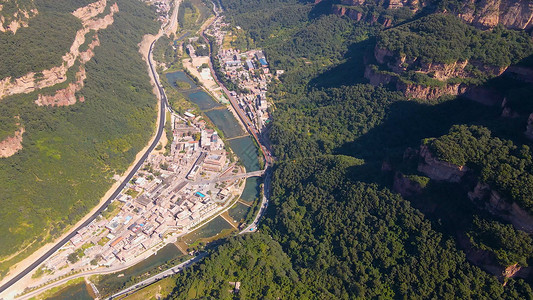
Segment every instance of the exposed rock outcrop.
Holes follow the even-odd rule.
[[[392,83],[395,85],[396,90],[401,91],[407,98],[414,99],[412,98],[430,100],[436,99],[444,95],[457,95],[465,93],[467,90],[467,86],[463,84],[457,83],[452,84],[444,83],[438,86],[431,86],[406,82],[401,80],[399,76],[394,75],[389,72],[382,72],[371,66],[366,66],[364,75],[369,81],[371,85],[386,85]]]
[[[19,125],[19,129],[17,129],[13,135],[8,137],[1,141],[0,142],[0,158],[4,158],[9,157],[13,155],[23,148],[22,145],[23,135],[25,131],[23,127]]]
[[[0,32],[7,32],[9,31],[15,34],[19,28],[24,27],[28,27],[30,19],[38,14],[38,11],[35,6],[33,0],[27,2],[21,3],[17,0],[9,0],[8,6],[15,6],[14,13],[8,15],[4,14],[4,4],[0,4]]]
[[[83,88],[86,77],[85,63],[89,61],[94,55],[94,48],[100,45],[100,43],[97,33],[93,37],[93,41],[88,45],[88,49],[85,51],[80,53],[79,58],[81,64],[77,73],[76,74],[76,81],[69,84],[67,88],[58,90],[52,95],[46,95],[40,94],[35,102],[37,105],[42,106],[46,105],[53,106],[59,106],[74,105],[78,100],[83,103],[85,99],[82,95],[80,98],[76,98],[76,93],[80,91]]]
[[[469,86],[466,90],[464,94],[465,97],[473,101],[489,106],[502,106],[505,96],[495,89],[487,86]]]
[[[467,0],[461,7],[457,16],[467,22],[481,28],[492,28],[500,24],[504,25],[505,27],[515,29],[530,30],[533,26],[533,2],[529,0]]]
[[[387,49],[383,49],[377,46],[374,49],[374,59],[382,67],[374,66],[367,66],[364,75],[370,82],[370,84],[374,85],[394,83],[397,90],[401,91],[407,98],[413,98],[430,100],[438,98],[444,95],[458,95],[466,93],[465,96],[475,101],[488,105],[492,105],[501,104],[503,97],[492,91],[455,82],[451,83],[450,79],[462,79],[476,76],[466,68],[470,65],[475,67],[476,72],[481,72],[491,77],[499,76],[507,70],[507,67],[499,67],[484,65],[475,61],[457,61],[449,64],[439,63],[426,63],[419,61],[417,57],[409,57],[397,54]],[[438,84],[431,85],[414,83],[401,78],[409,71],[414,71],[418,73],[427,75],[432,80]],[[381,68],[391,70],[386,72],[378,70]]]
[[[458,166],[447,162],[441,161],[435,158],[427,146],[422,145],[420,149],[420,156],[422,160],[419,164],[417,170],[430,178],[434,180],[440,181],[455,182],[455,183],[460,182],[462,178],[466,173],[469,169],[465,166]]]
[[[389,27],[393,25],[393,18],[388,14],[380,14],[376,13],[372,9],[368,10],[367,7],[379,8],[381,9],[392,10],[405,7],[414,12],[418,11],[422,7],[419,0],[391,0],[387,1],[381,0],[341,0],[340,3],[332,6],[332,13],[341,16],[346,16],[354,20],[359,21],[363,20],[371,24],[378,23],[385,27]]]
[[[504,73],[508,67],[499,67],[486,65],[475,61],[457,61],[448,64],[440,63],[426,63],[418,61],[418,57],[407,57],[403,55],[399,55],[389,50],[379,48],[377,45],[374,50],[374,57],[378,64],[387,66],[391,71],[399,74],[408,71],[409,69],[414,70],[419,73],[430,75],[433,78],[440,81],[445,81],[451,78],[465,78],[473,76],[472,72],[467,71],[467,66],[471,65],[484,74],[492,76],[498,76]]]
[[[393,191],[394,191],[400,194],[404,197],[409,197],[415,195],[417,195],[421,193],[423,188],[419,183],[405,176],[401,173],[397,171],[394,177],[393,187]]]
[[[376,67],[371,65],[367,65],[365,68],[364,77],[369,80],[369,83],[375,86],[380,85],[386,85],[392,82],[397,80],[397,77],[392,74],[383,72],[380,72]]]
[[[505,73],[506,76],[510,76],[518,80],[530,83],[533,83],[533,68],[521,66],[513,65],[508,68]]]
[[[86,74],[84,65],[81,65],[78,72],[76,74],[76,81],[69,84],[67,88],[62,89],[55,91],[55,93],[51,95],[44,95],[40,94],[35,102],[38,106],[63,106],[72,105],[77,102],[76,93],[82,89],[84,85],[84,81],[86,78]],[[80,97],[79,100],[80,102],[84,102],[84,97]]]
[[[529,233],[533,233],[533,216],[530,215],[523,209],[515,203],[511,203],[502,197],[501,194],[494,190],[487,184],[478,182],[472,191],[468,193],[469,199],[476,203],[484,205],[484,208],[493,214],[498,216],[506,220],[514,225],[518,229]]]
[[[114,22],[113,16],[119,9],[117,4],[112,5],[110,9],[110,13],[102,18],[93,18],[105,10],[106,0],[101,0],[97,2],[89,5],[91,9],[79,9],[74,12],[83,22],[83,28],[78,31],[69,52],[63,56],[63,64],[59,66],[43,71],[38,74],[31,72],[19,78],[14,79],[10,77],[5,78],[0,81],[0,99],[10,95],[24,93],[28,93],[63,82],[67,79],[66,73],[75,63],[77,59],[81,57],[82,63],[93,54],[85,52],[83,55],[79,50],[80,46],[85,43],[86,35],[92,30],[97,31],[105,29]]]
[[[73,15],[79,19],[85,24],[89,21],[94,18],[98,15],[104,12],[105,9],[107,5],[107,0],[100,0],[83,7],[79,8],[72,13]]]
[[[508,278],[527,278],[531,271],[531,267],[522,267],[517,264],[515,264],[508,266],[503,266],[498,263],[495,254],[490,251],[477,248],[472,243],[469,237],[464,232],[459,232],[457,241],[460,247],[464,250],[466,257],[470,262],[497,277],[505,285],[505,280]]]
[[[436,99],[442,96],[447,95],[458,95],[463,94],[466,90],[466,85],[458,83],[454,84],[444,84],[441,86],[429,86],[411,83],[405,83],[399,80],[396,85],[396,89],[402,92],[408,98],[431,100]]]
[[[343,7],[349,9],[355,9],[358,7],[366,5],[371,6],[376,6],[381,7],[385,9],[397,9],[405,7],[413,11],[417,11],[424,6],[425,1],[413,0],[341,0],[339,7]]]
[[[529,0],[468,0],[458,4],[461,6],[455,8],[455,11],[446,11],[457,16],[466,22],[483,29],[492,28],[500,24],[508,28],[514,29],[531,30],[533,27],[533,2]],[[402,0],[391,0],[387,1],[379,0],[341,0],[339,5],[333,5],[333,13],[340,15],[345,15],[356,20],[366,19],[367,16],[364,15],[361,8],[365,5],[379,6],[385,9],[393,10],[401,8],[407,8],[414,12],[416,12],[436,1]]]

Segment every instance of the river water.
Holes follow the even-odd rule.
[[[175,82],[180,81],[190,84],[192,88],[185,91],[179,91],[192,102],[198,105],[199,109],[204,112],[214,125],[224,133],[224,137],[229,140],[230,146],[243,164],[248,172],[260,170],[258,158],[259,153],[252,138],[243,129],[233,114],[223,105],[213,100],[211,96],[203,90],[198,87],[183,71],[168,73],[166,75],[167,80],[171,83],[173,87],[177,89]]]
[[[246,184],[242,194],[240,198],[245,202],[251,204],[255,201],[258,201],[260,194],[260,186],[259,186],[262,181],[262,179],[258,177],[251,177],[246,179]],[[251,207],[244,204],[238,201],[232,208],[228,210],[229,215],[235,220],[239,222],[245,219]]]
[[[85,283],[86,282],[82,282],[71,286],[69,286],[59,291],[55,294],[48,298],[45,299],[50,300],[65,300],[69,299],[84,300],[90,300],[94,299],[89,295],[88,288]]]

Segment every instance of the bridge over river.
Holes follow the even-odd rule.
[[[197,181],[191,181],[190,184],[195,185],[201,185],[219,182],[224,181],[254,177],[261,177],[265,174],[265,170],[258,170],[260,171],[256,171],[231,175],[216,177],[212,179],[201,180]]]

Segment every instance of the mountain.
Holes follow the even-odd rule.
[[[3,183],[0,188],[0,217],[3,221],[0,225],[0,277],[4,276],[12,266],[61,234],[91,210],[114,182],[113,176],[122,174],[150,138],[156,117],[156,101],[138,45],[145,34],[155,33],[159,28],[154,11],[142,1],[108,0],[21,0],[2,2],[0,19],[4,30],[0,34],[0,138],[0,179]]]
[[[28,21],[32,18],[39,13],[33,0],[14,0],[12,1],[2,1],[0,5],[0,32],[9,32],[16,33],[17,30],[22,27],[29,27]]]
[[[465,93],[474,85],[479,85],[495,77],[503,74],[510,66],[518,63],[523,59],[533,54],[533,43],[530,36],[522,31],[516,31],[498,27],[484,31],[472,27],[464,23],[459,18],[446,14],[433,14],[384,31],[378,36],[372,59],[370,58],[365,74],[372,85],[392,83],[396,85],[396,89],[402,91],[406,97],[424,99],[435,99],[443,95],[450,94],[456,95]]]
[[[269,88],[268,97],[275,105],[268,134],[276,161],[268,210],[256,237],[232,237],[210,252],[210,258],[175,278],[175,289],[170,299],[217,298],[223,299],[254,298],[366,299],[371,298],[404,299],[452,298],[529,299],[533,298],[531,265],[533,257],[531,190],[533,176],[531,135],[533,106],[531,16],[530,1],[326,1],[255,0],[246,5],[239,0],[221,0],[228,21],[242,28],[258,47],[262,47],[272,69],[285,71]],[[229,282],[240,282],[239,293],[232,290]],[[269,280],[256,276],[264,273]]]
[[[533,4],[527,0],[484,0],[480,1],[472,0],[394,0],[390,1],[374,0],[338,0],[332,2],[332,12],[339,15],[345,15],[358,21],[363,20],[382,23],[387,28],[397,21],[396,15],[405,15],[414,14],[423,11],[449,13],[458,17],[464,21],[477,27],[483,29],[493,28],[500,24],[510,29],[520,29],[530,32],[533,27]]]

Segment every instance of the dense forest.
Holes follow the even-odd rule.
[[[88,0],[68,1],[44,0],[36,0],[34,4],[39,13],[30,19],[28,26],[18,29],[16,34],[9,32],[0,32],[0,53],[2,53],[2,60],[0,60],[0,79],[10,76],[13,77],[19,77],[31,72],[38,72],[62,64],[62,56],[68,52],[74,40],[76,31],[81,28],[81,24],[79,20],[70,13],[76,9],[92,2]],[[2,12],[7,13],[5,4]],[[9,0],[6,5],[10,3]]]
[[[245,30],[247,36],[265,51],[272,68],[285,70],[285,74],[271,84],[268,95],[274,106],[269,136],[277,161],[274,167],[271,202],[267,214],[256,235],[231,238],[212,252],[208,258],[176,278],[176,287],[170,299],[246,299],[250,298],[377,299],[532,299],[531,278],[507,278],[500,272],[509,266],[528,267],[532,263],[533,243],[529,235],[470,201],[467,196],[472,183],[451,183],[432,180],[417,171],[418,157],[411,154],[422,145],[427,145],[438,159],[471,168],[474,179],[487,183],[511,200],[530,210],[532,175],[530,142],[523,138],[526,118],[533,110],[529,84],[505,76],[490,80],[485,84],[507,96],[506,105],[519,114],[514,118],[502,118],[502,107],[491,107],[458,97],[444,97],[431,102],[408,100],[388,87],[369,86],[363,77],[367,57],[373,53],[375,46],[384,44],[401,54],[419,57],[427,63],[469,59],[496,66],[513,64],[532,53],[531,40],[525,33],[497,27],[483,32],[448,15],[412,16],[408,14],[400,15],[413,21],[386,31],[379,25],[332,15],[322,4],[312,6],[304,1],[253,1],[221,0],[228,19]],[[422,191],[417,195],[405,198],[391,191],[395,171],[405,172],[408,179],[419,184]],[[483,252],[500,274],[471,258],[471,253]],[[451,1],[434,1],[439,8],[453,10],[464,4]],[[237,293],[230,284],[238,281],[241,285]],[[256,277],[262,272],[267,278]],[[280,275],[279,267],[287,271]]]
[[[322,156],[283,163],[277,167],[273,179],[274,185],[270,213],[262,229],[269,236],[259,235],[232,238],[224,245],[215,250],[210,258],[177,277],[175,290],[170,299],[233,298],[229,282],[241,281],[240,292],[234,296],[238,299],[260,298],[269,299],[283,298],[344,299],[362,298],[405,299],[426,299],[430,298],[467,299],[473,298],[512,299],[531,293],[530,287],[522,280],[509,280],[505,288],[493,277],[468,263],[462,253],[457,250],[453,241],[445,238],[433,229],[429,221],[398,195],[376,185],[349,180],[351,173],[357,173],[363,161],[343,156]]]
[[[152,9],[139,1],[117,0],[120,11],[115,16],[113,25],[99,32],[100,46],[95,49],[95,57],[86,64],[87,76],[84,87],[79,94],[85,96],[85,102],[65,107],[38,107],[33,103],[37,97],[36,92],[8,97],[0,101],[0,113],[2,120],[18,116],[26,131],[23,141],[23,149],[12,157],[0,159],[1,201],[0,217],[2,221],[0,229],[3,233],[0,237],[0,257],[4,258],[15,253],[20,254],[0,263],[0,275],[4,275],[9,267],[38,248],[42,243],[60,235],[66,226],[73,224],[93,208],[112,183],[112,176],[123,172],[148,140],[154,129],[156,100],[149,82],[146,65],[138,51],[138,44],[145,33],[155,33],[159,27],[155,21]],[[42,16],[46,15],[46,9],[62,12],[73,10],[85,1],[59,1],[37,0],[36,5],[43,7]],[[27,30],[40,30],[35,38],[46,40],[53,32],[47,32],[49,26],[35,27]],[[55,43],[56,52],[64,54],[61,43]],[[50,93],[58,86],[39,91]],[[42,48],[37,50],[44,55],[48,55]],[[61,29],[68,33],[70,28]]]
[[[424,141],[437,156],[440,160],[463,166],[465,165],[473,169],[481,181],[489,184],[511,201],[517,202],[522,207],[533,213],[533,165],[532,152],[528,144],[518,147],[508,140],[504,140],[491,136],[491,132],[487,128],[478,126],[454,126],[448,134],[435,139],[428,139]]]
[[[533,45],[527,33],[505,29],[502,25],[488,31],[482,31],[466,24],[455,16],[442,14],[432,14],[412,22],[382,31],[379,35],[377,47],[389,50],[406,57],[407,61],[415,59],[421,64],[440,63],[448,64],[453,62],[469,60],[492,66],[502,67],[514,64],[533,53]]]

